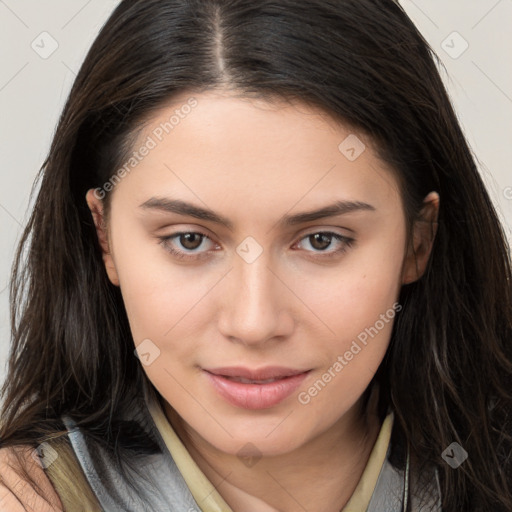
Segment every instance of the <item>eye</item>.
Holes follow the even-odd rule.
[[[175,256],[180,259],[196,259],[203,258],[208,256],[207,252],[198,251],[202,246],[205,239],[211,240],[206,234],[199,232],[190,232],[182,232],[176,233],[170,236],[163,237],[159,237],[161,244],[164,248],[166,250]],[[177,239],[177,245],[181,246],[184,250],[175,247],[173,239]]]
[[[302,238],[301,241],[306,240],[308,243],[314,250],[309,252],[317,253],[321,257],[332,257],[343,253],[352,246],[355,240],[337,233],[331,232],[317,232],[315,233],[311,233]],[[327,249],[333,245],[333,239],[337,242],[336,247],[334,250],[327,251]]]
[[[160,242],[166,251],[179,259],[185,259],[194,260],[208,258],[208,250],[205,251],[203,242],[206,240],[212,241],[209,236],[201,232],[190,231],[188,232],[179,232],[169,236],[159,237]],[[332,232],[315,232],[307,235],[301,239],[297,245],[299,245],[303,240],[307,240],[309,244],[314,250],[309,252],[316,253],[320,258],[331,257],[342,254],[354,244],[354,239]],[[329,251],[327,249],[333,245],[333,240],[337,242],[337,248]]]

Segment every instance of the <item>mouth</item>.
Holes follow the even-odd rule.
[[[210,373],[232,379],[243,379],[253,381],[257,383],[263,383],[267,381],[277,380],[290,377],[304,373],[311,370],[302,370],[276,366],[257,369],[251,369],[243,367],[224,367],[204,370]]]
[[[292,369],[281,367],[268,367],[260,369],[252,369],[241,367],[223,367],[225,368],[202,369],[218,394],[234,406],[246,409],[267,409],[275,406],[291,395],[304,380],[311,370]]]
[[[289,378],[288,376],[284,377],[273,378],[262,380],[252,379],[248,379],[241,377],[232,377],[220,375],[223,377],[229,380],[246,384],[265,384],[278,381],[279,380],[281,380],[285,378]]]

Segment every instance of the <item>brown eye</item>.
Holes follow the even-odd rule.
[[[305,236],[300,240],[299,245],[304,244],[309,245],[312,249],[303,246],[307,252],[315,254],[318,258],[340,255],[349,249],[354,244],[355,240],[337,233],[331,232],[318,232],[314,233],[311,233]]]
[[[178,239],[182,247],[189,250],[193,250],[198,248],[201,244],[204,237],[199,233],[191,232],[193,233],[184,233],[180,235]]]
[[[311,245],[312,247],[321,251],[329,247],[332,241],[333,236],[325,233],[316,233],[308,236],[311,241]]]
[[[209,257],[211,252],[208,249],[208,240],[211,244],[210,248],[216,246],[207,234],[200,232],[179,232],[172,235],[162,237],[158,237],[163,248],[177,258],[181,260],[190,260],[190,261],[203,259]]]

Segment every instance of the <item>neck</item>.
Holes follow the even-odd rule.
[[[202,438],[182,420],[168,404],[164,404],[166,415],[192,457],[234,512],[253,510],[261,512],[294,512],[298,510],[314,510],[318,512],[339,512],[346,504],[352,495],[361,477],[379,432],[380,422],[377,413],[378,390],[376,386],[367,406],[363,411],[361,399],[327,431],[291,452],[277,456],[263,457],[252,467],[241,467],[239,457],[218,450]]]

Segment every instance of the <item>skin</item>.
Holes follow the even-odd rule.
[[[19,446],[0,449],[0,512],[62,512],[63,508],[62,504],[50,481],[46,476],[42,467],[35,458],[31,456],[33,449],[25,446]],[[21,474],[24,469],[40,489],[35,489],[32,483],[27,482]]]
[[[381,363],[391,338],[392,319],[307,405],[297,400],[348,350],[358,335],[377,321],[396,304],[401,286],[421,278],[431,252],[440,200],[436,192],[429,193],[410,240],[406,237],[406,225],[398,183],[391,169],[376,157],[372,141],[305,103],[243,99],[222,91],[180,95],[147,122],[132,149],[136,150],[193,95],[199,103],[114,187],[108,218],[96,190],[89,190],[86,199],[95,223],[107,274],[112,283],[121,289],[136,347],[147,338],[161,353],[143,370],[162,396],[165,413],[195,461],[234,511],[293,512],[300,508],[322,512],[338,512],[349,500],[362,474],[379,431],[375,393],[366,411],[361,407],[361,397]],[[310,371],[298,390],[277,405],[262,410],[249,410],[234,406],[221,397],[206,378],[203,368],[242,366],[254,369],[272,365]],[[208,220],[140,206],[152,197],[180,199],[211,210],[231,221],[231,229]],[[339,200],[365,202],[373,207],[293,225],[278,224],[284,216],[318,209]],[[352,162],[337,147],[352,133],[365,144],[365,150]],[[249,468],[237,454],[249,442],[261,459]],[[251,236],[262,253],[250,263],[237,254],[237,247],[248,248],[252,256],[256,246],[241,244]],[[332,238],[316,241],[310,235],[327,232],[354,239],[352,244]],[[179,232],[203,232],[208,238],[182,238],[163,239]],[[168,248],[200,256],[195,259],[178,259]]]
[[[425,207],[409,245],[399,187],[391,169],[376,157],[370,140],[356,133],[367,149],[354,161],[349,160],[337,147],[352,131],[305,103],[265,102],[212,91],[194,95],[199,104],[114,188],[109,218],[103,214],[102,203],[91,189],[86,197],[95,221],[109,279],[121,289],[136,346],[148,338],[161,353],[144,371],[163,397],[166,415],[196,462],[234,510],[295,511],[298,503],[306,510],[337,512],[346,504],[358,482],[380,427],[373,402],[368,411],[361,410],[361,397],[381,363],[391,337],[391,320],[307,406],[297,402],[298,394],[310,388],[351,345],[356,336],[377,321],[397,300],[401,286],[422,276],[432,245],[432,224],[437,218],[439,198],[435,191],[425,198]],[[235,365],[258,369],[271,364],[311,371],[298,390],[276,406],[261,410],[249,410],[231,405],[215,391],[202,369]],[[233,222],[231,229],[208,220],[140,206],[152,197],[180,199],[212,210]],[[282,216],[317,209],[338,200],[365,202],[374,208],[288,226],[277,224]],[[191,94],[180,96],[148,122],[135,145],[137,149]],[[251,264],[239,256],[235,250],[250,235],[263,251]],[[236,454],[250,442],[262,460],[248,468]],[[355,239],[351,245],[333,238],[322,244],[306,236],[327,231]],[[181,232],[204,232],[208,238],[173,238],[162,244],[161,238]],[[171,254],[169,248],[196,255],[196,259],[182,260]],[[344,248],[330,259],[322,254]]]

